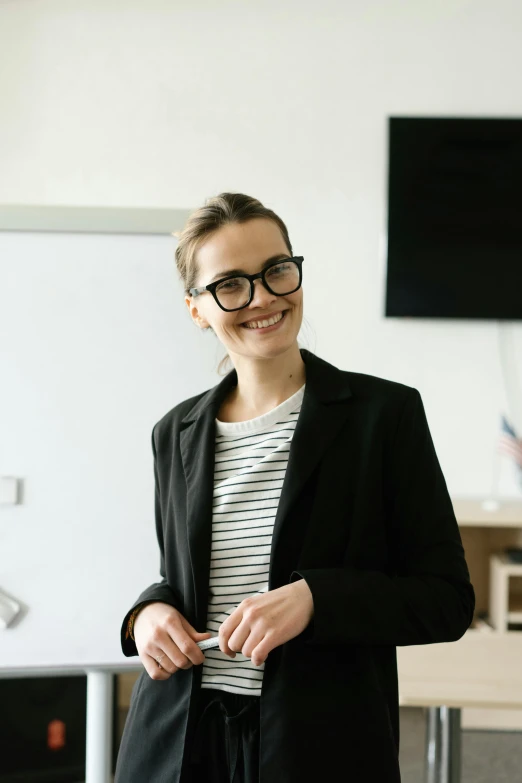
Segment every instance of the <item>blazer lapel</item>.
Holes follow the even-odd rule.
[[[346,373],[302,347],[300,352],[306,367],[306,383],[302,406],[290,447],[288,463],[275,519],[271,549],[268,590],[287,584],[290,572],[298,565],[289,561],[290,553],[279,546],[283,527],[291,519],[289,512],[300,491],[348,416],[350,406],[342,403],[352,396]],[[180,449],[187,487],[186,519],[189,551],[193,577],[197,627],[205,627],[208,604],[208,590],[211,550],[215,444],[215,421],[221,404],[230,389],[237,384],[237,373],[234,368],[224,379],[201,397],[181,421],[185,428],[180,431]],[[285,530],[285,541],[292,540],[292,551],[300,551],[306,528],[294,520],[295,531]]]

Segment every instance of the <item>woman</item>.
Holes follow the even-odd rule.
[[[145,589],[125,617],[120,631],[123,654],[140,656],[145,669],[136,681],[118,755],[115,783],[203,782],[288,783],[337,779],[399,783],[399,717],[396,646],[458,641],[472,623],[475,600],[458,527],[418,390],[401,383],[340,369],[297,345],[303,314],[302,257],[294,255],[285,223],[272,211],[247,195],[222,193],[192,215],[180,236],[175,256],[191,318],[198,328],[212,330],[227,350],[234,367],[216,386],[176,405],[152,429],[156,494],[155,514],[162,580]],[[220,646],[202,651],[197,643],[216,635]]]

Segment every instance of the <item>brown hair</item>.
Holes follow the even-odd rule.
[[[275,221],[281,232],[289,253],[293,252],[286,225],[276,213],[262,204],[259,200],[241,193],[234,193],[224,192],[206,200],[205,205],[199,208],[190,215],[182,231],[173,233],[178,237],[178,244],[175,251],[175,259],[177,268],[184,287],[185,294],[189,295],[189,289],[195,286],[199,271],[196,257],[198,249],[205,239],[222,226],[233,223],[242,223],[255,218],[266,218]],[[220,361],[218,367],[218,374],[222,374],[221,369],[230,359],[228,352]]]

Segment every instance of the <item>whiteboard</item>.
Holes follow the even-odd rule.
[[[151,436],[152,426],[176,404],[215,385],[222,379],[216,368],[225,350],[211,331],[203,332],[191,320],[174,260],[176,238],[166,235],[0,231],[0,476],[17,476],[22,480],[23,492],[18,505],[0,505],[0,589],[20,603],[23,611],[8,628],[0,632],[0,670],[34,667],[135,667],[139,659],[122,656],[119,632],[124,616],[146,586],[159,580],[159,556],[154,523],[154,481]]]

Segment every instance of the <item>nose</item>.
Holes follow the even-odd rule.
[[[254,281],[254,289],[252,301],[249,306],[253,309],[257,307],[260,309],[266,309],[269,304],[275,301],[278,297],[270,292],[264,285],[262,279],[260,277]]]

